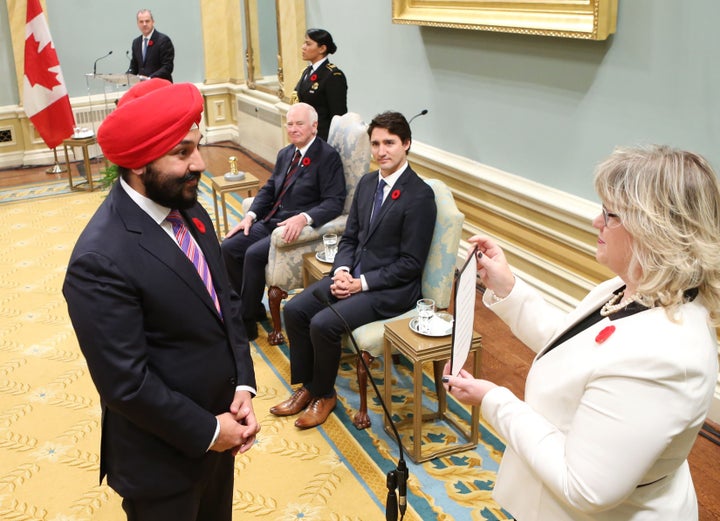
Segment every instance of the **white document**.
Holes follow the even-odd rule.
[[[476,292],[477,262],[476,258],[477,246],[469,256],[459,273],[455,285],[454,320],[453,329],[451,359],[451,374],[456,377],[466,362],[472,343]]]

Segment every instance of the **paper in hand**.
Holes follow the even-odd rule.
[[[472,251],[459,273],[455,285],[454,309],[455,315],[453,329],[451,357],[451,374],[456,377],[466,362],[472,343],[476,293],[477,263],[476,257],[477,246]]]

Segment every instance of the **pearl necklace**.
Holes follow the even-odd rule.
[[[613,295],[608,302],[606,302],[600,310],[600,315],[605,317],[620,310],[624,308],[636,299],[634,297],[630,297],[627,302],[623,302],[624,291]]]

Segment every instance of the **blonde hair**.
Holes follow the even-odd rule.
[[[701,301],[709,311],[712,325],[720,326],[720,184],[716,175],[707,161],[697,154],[664,146],[654,146],[619,148],[597,167],[594,180],[596,192],[613,213],[617,213],[623,226],[632,237],[632,255],[629,273],[636,277],[638,299],[644,306],[664,306],[671,318],[685,299],[685,291],[697,287]]]

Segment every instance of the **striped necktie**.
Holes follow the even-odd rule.
[[[183,218],[178,210],[172,210],[165,219],[171,224],[178,243],[182,250],[195,267],[214,303],[218,313],[222,316],[218,298],[212,280],[210,271],[204,256],[201,250],[192,238]]]
[[[299,149],[296,149],[285,178],[280,192],[271,210],[263,220],[263,222],[268,222],[275,214],[282,204],[283,198],[288,189],[294,175],[298,169],[301,154]]]

